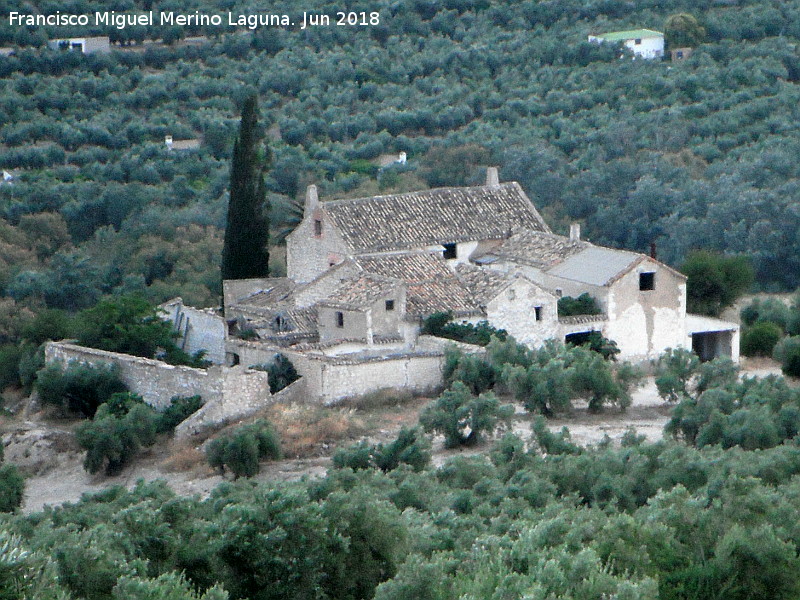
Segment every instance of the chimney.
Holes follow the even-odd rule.
[[[310,216],[319,204],[317,190],[317,186],[312,184],[307,187],[305,202],[304,207],[304,216]]]
[[[657,251],[656,242],[651,242],[650,247],[650,257],[655,260],[657,259]]]
[[[171,135],[166,135],[165,138],[165,145],[170,149],[172,148],[173,144],[173,136]]]
[[[400,164],[406,164],[407,162],[407,152],[403,151],[399,153],[399,156],[396,162]]]
[[[580,240],[580,230],[581,228],[579,223],[572,223],[570,225],[569,240],[575,242]]]
[[[499,185],[499,178],[498,171],[497,167],[487,167],[486,182],[486,186],[495,186]]]

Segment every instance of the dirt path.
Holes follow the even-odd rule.
[[[72,440],[71,427],[35,422],[17,423],[17,430],[3,438],[17,437],[15,444],[7,444],[6,458],[32,474],[27,481],[23,511],[27,513],[38,511],[45,507],[79,500],[83,494],[98,492],[115,485],[133,487],[138,480],[164,479],[179,494],[205,496],[224,479],[206,466],[199,449],[171,444],[147,452],[137,459],[135,464],[119,475],[111,477],[89,475],[82,468],[83,455]],[[555,433],[565,426],[569,428],[573,441],[581,445],[597,444],[606,434],[617,443],[628,428],[633,427],[650,441],[662,439],[664,426],[669,418],[670,406],[660,399],[651,376],[633,395],[633,404],[624,412],[609,410],[600,414],[590,414],[584,406],[577,406],[571,415],[549,420],[548,425]],[[339,443],[346,445],[357,439],[368,439],[372,442],[393,440],[402,425],[414,425],[426,401],[414,400],[401,406],[385,407],[357,415],[359,426],[353,430],[362,434],[342,438]],[[335,444],[319,444],[315,454],[307,458],[294,458],[263,464],[261,473],[254,479],[264,481],[296,481],[304,476],[321,477],[326,473]],[[486,447],[465,451],[443,449],[441,439],[435,439],[433,464],[439,466],[452,456],[484,452]],[[773,362],[743,363],[744,374],[762,376],[780,371]],[[512,427],[519,436],[528,439],[532,417],[519,408]]]

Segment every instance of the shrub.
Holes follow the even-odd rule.
[[[399,433],[397,439],[389,444],[371,445],[363,441],[337,451],[333,457],[333,464],[336,469],[349,468],[356,470],[361,470],[371,468],[378,468],[385,472],[393,470],[402,464],[409,464],[414,471],[421,471],[431,462],[430,443],[419,427],[409,428],[403,427]]]
[[[229,468],[236,478],[243,476],[249,477],[259,473],[259,461],[263,459],[279,459],[281,455],[279,438],[270,424],[264,420],[259,420],[251,424],[242,426],[231,433],[220,437],[214,440],[209,444],[206,454],[209,464],[218,469],[224,474],[225,468]]]
[[[500,405],[494,393],[485,393],[475,398],[463,383],[457,381],[435,401],[427,406],[420,416],[420,423],[427,432],[441,433],[445,438],[445,446],[450,447],[479,443],[484,435],[493,433],[506,427],[514,412],[513,405]]]
[[[508,339],[508,333],[502,329],[496,329],[486,321],[482,321],[475,325],[468,323],[452,323],[452,312],[438,312],[427,317],[423,320],[422,333],[470,344],[487,346],[493,337],[503,340]]]
[[[690,253],[680,270],[687,276],[687,309],[691,312],[712,316],[716,316],[729,306],[753,284],[754,274],[749,258],[742,256],[726,256],[712,252],[702,250]]]
[[[119,472],[142,448],[153,445],[155,441],[158,416],[155,410],[145,404],[141,397],[127,393],[115,395],[98,408],[93,420],[83,424],[76,430],[76,438],[80,446],[88,451],[83,465],[87,471],[94,474],[102,470],[108,475]]]
[[[17,468],[13,465],[0,465],[0,512],[14,512],[22,503],[24,495],[24,479]]]
[[[173,431],[176,426],[202,407],[203,403],[201,396],[196,395],[188,397],[172,397],[170,404],[159,416],[157,424],[157,433],[163,433]]]
[[[561,317],[581,315],[596,315],[602,312],[595,298],[587,293],[584,293],[577,297],[565,296],[558,299],[558,315]]]
[[[766,321],[759,321],[745,330],[742,336],[740,345],[741,353],[747,356],[771,356],[775,346],[784,334],[780,326],[774,323]]]
[[[789,376],[800,377],[800,336],[791,336],[781,339],[775,346],[773,353],[773,358],[781,363],[783,373]]]
[[[274,394],[289,386],[290,384],[299,379],[299,375],[290,360],[283,355],[279,354],[275,358],[274,362],[268,365],[262,364],[252,366],[253,369],[264,371],[268,373],[268,380],[270,388],[270,392]]]
[[[93,417],[99,406],[108,400],[113,394],[127,391],[127,387],[120,378],[119,369],[116,365],[96,365],[77,363],[71,363],[64,370],[60,364],[53,363],[38,372],[36,379],[36,389],[43,403],[56,405],[70,412],[89,418]]]
[[[785,358],[782,363],[782,370],[784,374],[794,377],[800,377],[800,347],[796,347],[787,353]]]
[[[770,322],[776,324],[785,332],[787,329],[792,318],[792,311],[785,303],[775,298],[768,298],[766,299],[756,299],[741,311],[742,322],[747,326],[751,326],[761,322]]]

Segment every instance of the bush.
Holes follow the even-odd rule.
[[[270,424],[264,420],[259,420],[254,423],[237,428],[234,432],[216,439],[209,444],[206,454],[210,465],[218,469],[224,474],[225,468],[229,468],[236,478],[243,476],[249,477],[259,473],[259,461],[265,459],[281,459],[280,443],[278,436]]]
[[[43,403],[56,405],[71,413],[90,418],[94,416],[99,406],[108,400],[113,394],[127,391],[127,387],[120,378],[119,369],[116,365],[96,365],[77,363],[70,363],[64,370],[60,364],[53,363],[38,372],[36,379],[36,389]]]
[[[159,416],[157,424],[157,433],[171,432],[180,423],[202,407],[203,403],[201,396],[196,395],[188,397],[172,397],[170,404]]]
[[[747,356],[771,356],[775,346],[784,334],[780,326],[774,323],[766,321],[759,321],[745,330],[742,336],[740,345],[741,353]]]
[[[482,321],[475,325],[467,323],[452,323],[452,313],[448,312],[433,313],[423,320],[422,333],[428,335],[446,338],[465,343],[483,346],[487,346],[493,337],[503,340],[508,339],[508,333],[504,330],[495,328],[486,321]]]
[[[749,258],[741,256],[727,256],[707,251],[696,251],[689,254],[680,270],[687,276],[687,309],[691,312],[717,317],[725,308],[729,306],[753,284],[754,274]]]
[[[594,315],[602,313],[601,309],[597,303],[596,299],[587,293],[584,293],[577,297],[565,296],[558,299],[558,316],[561,317],[581,315]]]
[[[253,369],[264,371],[268,373],[268,380],[271,394],[274,394],[289,386],[290,384],[299,379],[299,375],[290,360],[283,355],[279,354],[275,358],[274,362],[268,365],[261,364],[252,366]]]
[[[431,462],[430,443],[419,428],[410,428],[403,427],[399,433],[396,440],[387,445],[370,445],[364,441],[337,451],[333,457],[333,464],[336,469],[349,468],[356,470],[361,470],[371,468],[377,468],[385,472],[393,470],[402,464],[409,464],[414,471],[421,471]]]
[[[781,339],[775,346],[772,357],[782,365],[782,370],[785,375],[796,377],[800,377],[800,336],[791,336]]]
[[[0,512],[13,512],[21,505],[24,497],[24,479],[17,469],[14,465],[0,465]]]
[[[115,395],[98,408],[93,420],[80,426],[76,432],[76,438],[80,446],[88,451],[84,463],[84,469],[93,474],[103,470],[108,475],[117,473],[143,448],[155,444],[158,416],[156,411],[144,403],[141,397],[127,393]]]
[[[800,377],[800,348],[795,348],[787,353],[785,358],[782,363],[782,372],[789,376],[796,377]]]
[[[463,383],[457,381],[434,402],[428,405],[420,416],[420,423],[427,432],[444,434],[446,447],[455,447],[461,445],[472,445],[480,442],[484,435],[506,428],[514,412],[513,405],[500,405],[494,393],[485,393],[475,398]]]

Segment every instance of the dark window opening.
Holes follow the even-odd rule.
[[[596,333],[595,331],[588,331],[584,332],[578,332],[565,335],[565,344],[571,344],[576,346],[580,346],[590,342],[592,338],[592,335]]]
[[[321,236],[322,234],[322,221],[317,219],[318,220],[314,220],[314,235],[317,236]]]
[[[676,54],[676,58],[678,59],[682,59],[683,57],[683,51],[677,51]]]
[[[337,327],[341,328],[344,327],[344,314],[341,312],[336,312],[336,321]]]
[[[556,287],[555,292],[556,297],[561,298],[563,295],[563,291],[561,288],[557,288]]]
[[[447,244],[443,244],[444,248],[444,253],[443,255],[445,259],[453,259],[457,258],[457,244],[453,243],[449,243]]]
[[[635,39],[635,45],[640,45],[642,43],[642,39]]]
[[[639,287],[640,291],[647,291],[654,290],[655,284],[655,272],[650,272],[648,273],[640,273],[639,278]]]
[[[393,300],[386,300],[385,303],[385,310],[388,311],[394,311],[395,307],[395,301]]]
[[[539,306],[535,307],[534,306],[535,316],[535,320],[537,321],[541,321],[542,319],[542,311],[543,307]]]

